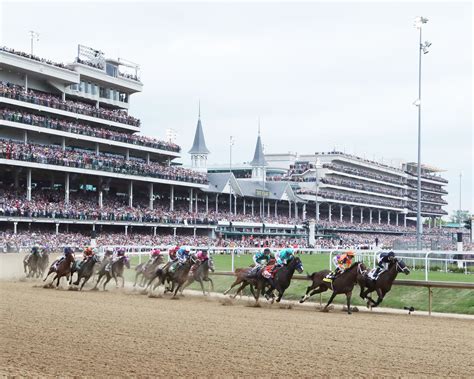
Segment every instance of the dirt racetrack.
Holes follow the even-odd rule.
[[[0,281],[0,375],[41,376],[269,376],[321,376],[458,377],[472,377],[474,373],[474,322],[470,320],[359,313],[350,316],[339,311],[324,313],[300,309],[281,309],[277,306],[256,308],[238,304],[224,306],[222,301],[190,296],[176,300],[166,298],[149,298],[130,290],[114,289],[107,292],[79,292],[41,288],[38,281]]]

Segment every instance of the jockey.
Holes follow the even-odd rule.
[[[209,257],[207,251],[201,251],[201,250],[197,252],[195,256],[198,262],[201,263],[202,263],[209,259]]]
[[[276,258],[276,266],[281,266],[285,265],[294,258],[294,250],[291,248],[286,248],[277,253]]]
[[[82,262],[84,262],[93,256],[94,256],[94,252],[92,248],[90,247],[86,247],[83,252],[83,258]]]
[[[190,256],[190,251],[189,247],[181,247],[176,253],[176,260],[174,261],[173,262],[169,268],[170,273],[171,272],[175,272],[178,267],[181,266],[187,262]]]
[[[273,254],[269,248],[265,248],[262,253],[262,251],[257,252],[253,257],[254,266],[250,271],[248,275],[249,276],[253,276],[257,274],[259,270],[266,266],[269,262],[270,260],[274,258]]]
[[[150,254],[150,259],[146,262],[142,268],[143,271],[145,271],[148,267],[153,265],[154,264],[159,260],[162,255],[161,254],[161,250],[157,248],[156,248],[152,250]]]
[[[70,254],[74,254],[73,249],[69,247],[65,247],[63,253],[63,254],[59,259],[58,258],[54,264],[54,266],[57,270],[57,268],[62,261],[66,259],[66,257]]]
[[[177,253],[179,249],[179,246],[175,246],[174,248],[170,248],[169,251],[169,261],[171,262],[175,262],[177,259]]]
[[[348,251],[345,253],[340,255],[336,255],[333,259],[333,261],[336,267],[334,271],[328,274],[323,280],[323,281],[328,282],[332,282],[336,276],[342,274],[347,268],[351,267],[352,263],[352,259],[353,259],[355,255],[353,251]]]
[[[388,252],[383,252],[377,256],[377,266],[376,270],[372,273],[371,272],[370,278],[375,281],[376,281],[380,274],[387,270],[390,263],[391,262],[395,259],[395,253],[392,251]]]
[[[40,246],[37,244],[36,244],[32,247],[31,254],[32,255],[39,255],[40,251]]]
[[[112,257],[112,260],[108,262],[105,268],[106,271],[110,271],[111,268],[113,263],[117,262],[120,259],[125,256],[125,249],[123,248],[119,248],[116,253],[115,257]]]

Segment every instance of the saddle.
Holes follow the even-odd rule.
[[[267,279],[274,278],[276,274],[281,268],[275,268],[276,264],[271,264],[273,265],[268,265],[263,269],[262,276],[266,278]]]

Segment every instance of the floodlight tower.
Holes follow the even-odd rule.
[[[422,248],[421,238],[422,234],[421,211],[421,71],[422,53],[426,55],[429,51],[428,49],[431,45],[429,41],[422,42],[422,26],[428,22],[428,19],[418,15],[415,20],[415,26],[419,31],[419,49],[418,92],[418,98],[415,102],[415,104],[418,108],[418,152],[417,175],[417,234],[416,232],[417,240],[417,250],[421,250]]]

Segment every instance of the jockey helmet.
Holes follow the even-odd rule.
[[[161,253],[160,249],[154,249],[152,252],[152,256],[159,256]]]
[[[271,254],[271,250],[269,248],[265,248],[264,250],[264,254]]]
[[[120,255],[124,255],[125,251],[125,249],[123,248],[119,248],[117,251],[118,254]]]
[[[188,247],[186,247],[185,250],[186,253],[189,253],[190,252],[190,248]]]
[[[36,245],[32,247],[32,251],[33,253],[37,253],[39,250],[38,245],[37,247]]]
[[[72,254],[73,252],[72,248],[70,247],[65,247],[64,250],[64,255]]]
[[[356,254],[352,251],[349,251],[345,254],[349,257],[354,257],[355,255]]]
[[[84,253],[89,254],[93,253],[93,251],[91,247],[86,247],[84,251]]]

